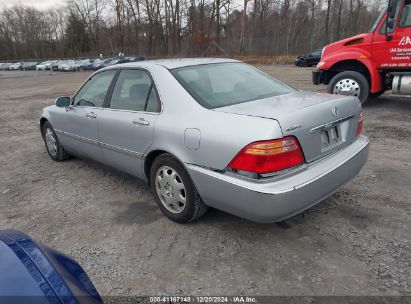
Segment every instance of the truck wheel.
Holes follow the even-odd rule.
[[[368,98],[369,94],[370,86],[368,80],[360,73],[353,71],[346,71],[338,74],[333,77],[330,82],[328,86],[328,93],[342,95],[359,97],[358,98],[363,105]]]

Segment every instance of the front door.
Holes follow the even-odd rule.
[[[116,72],[113,70],[96,74],[88,80],[73,98],[72,105],[60,113],[59,121],[58,131],[61,144],[70,152],[91,158],[100,161],[102,160],[102,155],[99,143],[99,136],[98,123],[103,110],[103,106],[108,90]]]
[[[372,49],[372,55],[373,59],[377,64],[377,66],[386,69],[394,69],[411,68],[411,0],[393,0],[393,4],[395,9],[395,17],[392,21],[392,27],[386,27],[386,21],[382,21],[380,26],[376,31],[374,35]]]
[[[125,69],[120,72],[115,85],[108,105],[102,112],[99,122],[100,136],[100,143],[105,163],[137,177],[143,178],[142,161],[143,155],[153,142],[153,129],[161,108],[160,101],[150,74],[147,71],[139,69]]]

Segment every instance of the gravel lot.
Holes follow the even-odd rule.
[[[36,125],[43,106],[51,104],[57,96],[72,94],[90,73],[10,72],[0,70],[0,229],[12,228],[22,230],[38,240],[74,257],[86,270],[102,295],[240,295],[411,295],[411,160],[411,99],[386,95],[371,101],[364,108],[366,123],[365,133],[372,139],[369,161],[359,175],[336,194],[308,211],[281,224],[256,224],[213,209],[201,220],[188,225],[180,225],[170,221],[160,213],[146,185],[139,181],[96,164],[77,159],[55,163],[48,156]],[[325,87],[311,86],[311,69],[288,66],[260,66],[263,70],[296,87],[309,90],[325,91]]]

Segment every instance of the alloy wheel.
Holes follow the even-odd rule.
[[[182,213],[186,206],[186,190],[183,181],[177,172],[172,168],[168,166],[161,166],[157,171],[155,177],[155,183],[156,191],[161,202],[165,208],[169,211],[173,213]]]
[[[55,156],[57,153],[57,142],[55,136],[53,132],[50,128],[47,128],[45,133],[45,137],[47,148],[49,152],[52,156]]]

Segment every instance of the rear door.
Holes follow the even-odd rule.
[[[73,98],[72,105],[66,109],[60,109],[55,113],[56,119],[54,119],[56,132],[58,133],[60,142],[68,151],[101,161],[102,157],[101,151],[99,145],[98,121],[103,110],[103,106],[111,83],[117,71],[112,70],[96,74],[87,81]]]
[[[142,168],[142,159],[145,151],[152,145],[154,125],[158,117],[161,107],[160,101],[153,81],[149,72],[141,69],[124,69],[119,74],[112,92],[111,98],[102,113],[99,122],[100,137],[101,147],[105,163],[135,176],[142,177],[144,176]]]

